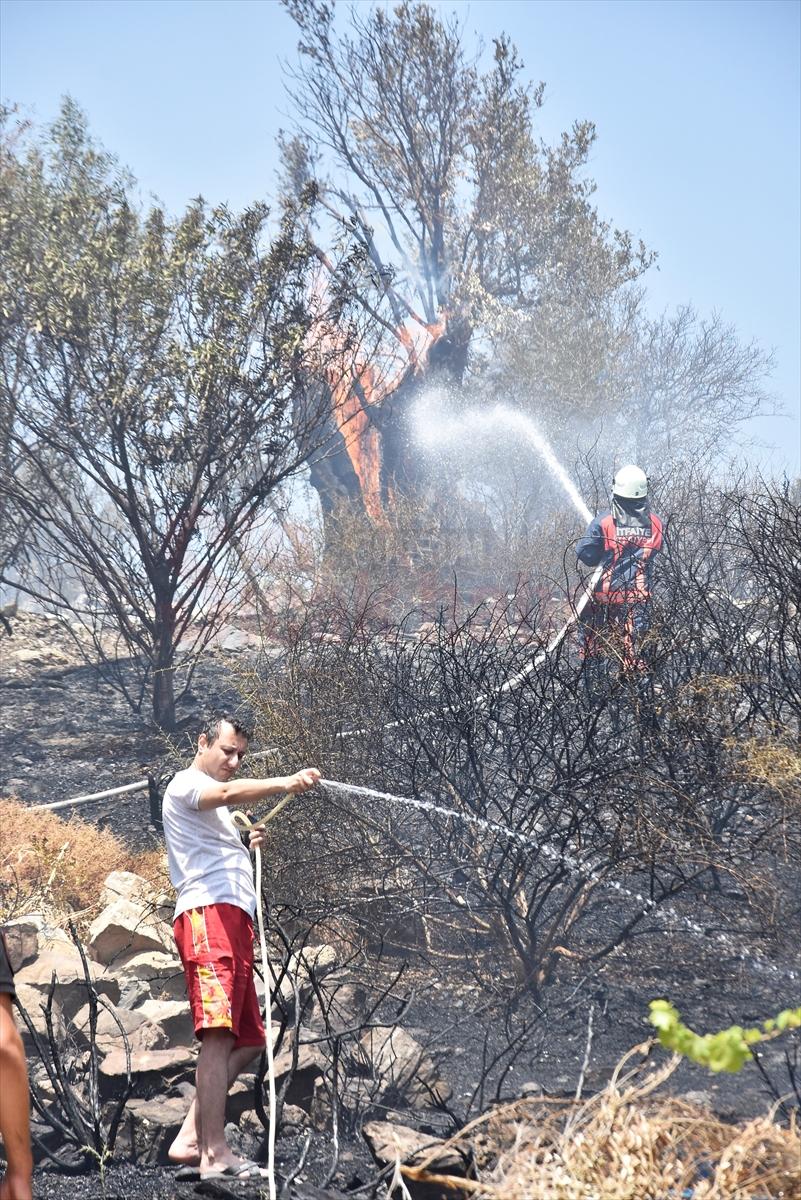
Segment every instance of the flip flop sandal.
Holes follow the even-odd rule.
[[[197,1182],[201,1179],[199,1166],[195,1165],[184,1165],[176,1171],[174,1177],[177,1182]]]
[[[239,1164],[227,1166],[223,1168],[216,1168],[206,1172],[198,1173],[199,1180],[203,1182],[215,1180],[230,1181],[247,1181],[266,1178],[269,1172],[257,1163],[250,1161],[245,1161]]]

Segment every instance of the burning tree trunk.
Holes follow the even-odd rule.
[[[328,386],[330,406],[323,448],[310,458],[310,481],[318,494],[324,516],[333,516],[342,503],[357,503],[373,523],[382,524],[397,499],[426,490],[420,455],[415,447],[411,412],[427,387],[462,381],[471,331],[464,321],[444,320],[429,324],[416,316],[414,326],[403,324],[392,330],[396,362],[385,372],[373,362],[357,367],[351,375]]]

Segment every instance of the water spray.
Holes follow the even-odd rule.
[[[490,408],[473,408],[458,414],[441,412],[419,403],[413,415],[416,436],[419,442],[431,451],[440,451],[450,443],[469,437],[498,438],[504,432],[523,436],[541,457],[548,469],[560,484],[576,510],[587,524],[592,518],[592,514],[547,440],[532,419],[518,410],[499,403]],[[518,686],[557,649],[590,600],[604,568],[600,563],[583,587],[582,594],[573,606],[570,615],[558,631],[526,667],[505,681],[494,695],[503,694]],[[477,698],[476,707],[483,707],[491,697],[482,695]]]
[[[460,414],[438,413],[418,404],[413,416],[417,440],[430,451],[440,451],[451,442],[480,435],[483,439],[499,437],[502,429],[511,434],[522,435],[540,455],[548,469],[560,484],[578,513],[588,523],[592,518],[592,514],[547,440],[533,421],[521,412],[502,404],[496,404],[491,409],[481,408],[469,409]]]
[[[348,794],[385,802],[439,815],[447,820],[454,820],[502,836],[527,848],[536,847],[543,855],[589,883],[615,892],[640,906],[640,910],[633,919],[638,920],[658,911],[694,935],[709,936],[701,924],[679,913],[673,905],[660,903],[628,888],[618,880],[605,878],[601,869],[584,862],[569,853],[559,852],[546,845],[538,843],[533,836],[522,834],[499,822],[450,808],[430,801],[384,792],[364,786],[323,779],[319,785],[330,792]],[[752,961],[756,968],[768,974],[796,980],[798,972],[778,967],[755,956]],[[726,934],[714,933],[710,937],[736,956],[741,954],[740,948],[733,944]]]

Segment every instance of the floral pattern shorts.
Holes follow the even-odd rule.
[[[235,1046],[264,1046],[265,1031],[254,983],[253,923],[249,914],[235,905],[223,903],[188,910],[176,917],[173,928],[185,975],[196,1035],[201,1038],[205,1029],[229,1030],[235,1038]]]

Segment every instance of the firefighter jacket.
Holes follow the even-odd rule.
[[[640,603],[650,599],[654,556],[661,550],[663,539],[663,524],[660,518],[648,510],[647,503],[638,502],[639,511],[633,513],[631,504],[622,506],[616,497],[613,510],[596,516],[590,523],[584,536],[578,541],[576,549],[579,560],[587,566],[595,567],[602,563],[604,568],[593,594],[595,603]]]

